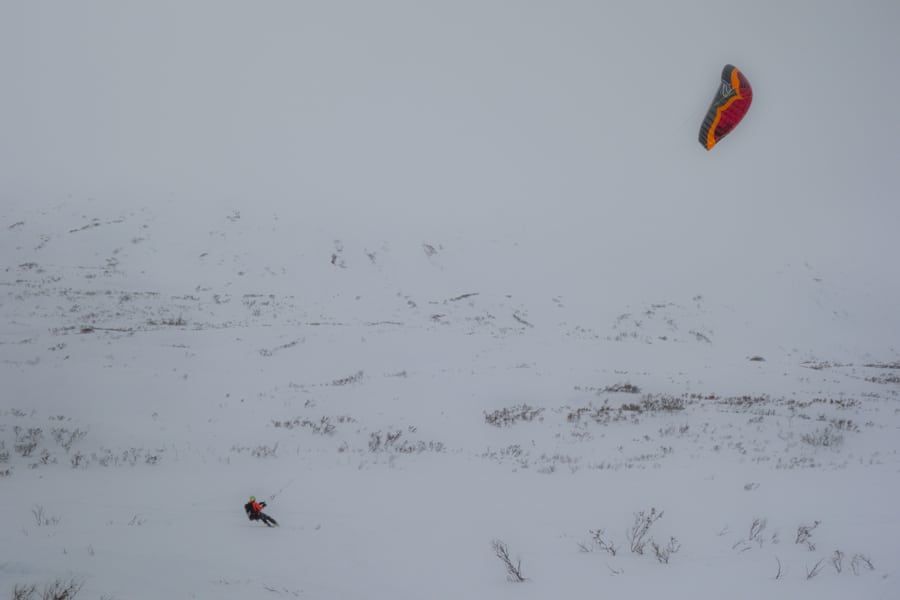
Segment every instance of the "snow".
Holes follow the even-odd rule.
[[[897,3],[666,3],[524,5],[495,1],[445,4],[173,2],[131,5],[99,1],[4,4],[0,9],[0,65],[6,91],[0,102],[0,332],[0,597],[18,586],[73,579],[84,584],[78,598],[536,598],[590,596],[652,598],[896,598],[900,550],[900,368],[897,257],[900,117],[862,102],[877,81],[879,98],[896,97]],[[695,133],[724,63],[737,64],[754,85],[754,103],[745,121],[709,154],[698,145]],[[663,549],[676,538],[668,563],[630,549],[627,531],[651,508],[662,514],[648,535]],[[249,522],[241,509],[250,493],[268,502],[277,530]],[[512,583],[491,545],[502,540],[528,580]],[[618,549],[614,556],[594,542],[595,534]]]

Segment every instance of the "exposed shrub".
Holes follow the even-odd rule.
[[[370,434],[368,445],[370,452],[394,452],[402,454],[407,454],[422,453],[427,451],[434,452],[443,452],[444,448],[444,443],[434,441],[426,442],[422,440],[412,441],[404,439],[401,441],[403,434],[401,430],[383,432],[379,431]]]
[[[510,426],[522,421],[530,422],[539,417],[543,413],[544,409],[531,407],[525,404],[496,410],[490,413],[484,412],[486,423],[498,427]]]
[[[657,512],[656,508],[651,508],[649,512],[643,510],[634,514],[634,522],[627,532],[626,536],[630,546],[631,551],[636,554],[643,555],[645,547],[650,541],[649,532],[652,525],[663,516],[663,511]]]
[[[41,428],[35,428],[31,427],[26,429],[18,426],[14,426],[13,430],[15,437],[14,450],[23,457],[29,457],[39,444],[43,436],[43,432]]]
[[[79,451],[77,451],[70,457],[70,463],[73,469],[76,469],[85,465],[87,461],[87,459],[85,455]]]
[[[811,540],[814,531],[819,525],[821,521],[815,520],[812,525],[799,525],[797,531],[795,541],[796,544],[805,544],[810,551],[815,551],[815,546]]]
[[[51,516],[46,513],[43,505],[37,504],[32,509],[32,514],[38,527],[57,525],[60,521],[60,517],[56,516]]]
[[[670,537],[669,541],[664,548],[655,542],[656,541],[651,542],[651,547],[653,548],[656,559],[663,564],[668,564],[671,555],[679,551],[681,547],[681,545],[675,537]]]
[[[618,383],[613,385],[607,386],[604,390],[605,392],[618,393],[640,393],[640,388],[637,386],[630,383]]]
[[[839,550],[835,550],[831,558],[831,562],[837,573],[841,573],[843,569],[843,565],[844,553]]]
[[[855,554],[851,562],[851,569],[854,574],[858,576],[862,569],[875,570],[872,561],[867,556],[860,554]]]
[[[526,581],[521,569],[521,560],[517,559],[514,564],[510,556],[509,550],[505,543],[497,539],[493,539],[491,544],[495,554],[504,564],[507,574],[508,580],[514,582],[522,582]]]
[[[613,556],[616,556],[619,546],[607,536],[603,529],[599,529],[590,531],[592,542],[594,547]],[[588,551],[589,549],[583,546],[582,547],[583,550]]]
[[[256,458],[264,458],[276,456],[279,443],[277,441],[274,446],[260,445],[253,447],[234,445],[231,447],[231,451],[241,454],[247,453]]]
[[[67,428],[51,428],[51,434],[56,442],[68,453],[71,449],[73,444],[85,438],[88,432],[78,428],[71,430]]]
[[[291,429],[301,427],[310,429],[314,434],[327,435],[333,435],[336,430],[335,422],[339,424],[356,422],[351,416],[341,416],[333,417],[323,416],[316,422],[306,419],[296,418],[292,420],[280,421],[272,420],[273,427]]]
[[[815,447],[823,447],[834,448],[838,447],[842,444],[844,439],[842,434],[838,433],[833,427],[829,426],[823,429],[818,429],[813,432],[804,434],[800,437],[803,442]]]
[[[823,565],[825,559],[821,559],[815,563],[815,565],[811,568],[807,567],[806,572],[806,579],[808,580],[812,579],[817,576],[820,572]]]
[[[354,374],[346,377],[334,380],[331,383],[331,385],[336,386],[342,386],[357,383],[362,380],[364,376],[364,372],[361,370]]]
[[[628,411],[641,413],[650,412],[672,412],[684,410],[686,404],[683,398],[666,395],[645,395],[639,404],[633,403],[627,404],[623,404],[620,409],[622,411]]]
[[[13,600],[73,600],[80,591],[83,584],[74,579],[66,581],[66,580],[59,579],[45,586],[39,595],[35,584],[25,585],[16,585],[13,590]]]

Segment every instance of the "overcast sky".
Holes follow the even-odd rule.
[[[0,4],[0,201],[6,209],[58,207],[100,218],[143,207],[176,207],[185,219],[200,222],[237,210],[275,215],[303,230],[328,223],[343,235],[379,237],[453,235],[513,241],[529,256],[576,257],[578,272],[635,272],[650,282],[677,274],[702,280],[756,267],[766,271],[797,263],[857,278],[883,298],[898,296],[896,256],[900,255],[900,113],[890,108],[900,93],[896,71],[900,48],[900,4],[894,0],[841,1],[537,2],[488,0],[443,2],[164,0],[150,2],[2,0]],[[743,124],[710,153],[697,143],[697,132],[725,63],[737,64],[755,88],[753,105]]]

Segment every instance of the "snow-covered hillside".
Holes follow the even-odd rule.
[[[573,2],[542,6],[494,1],[429,7],[415,3],[160,2],[141,6],[97,1],[81,3],[11,3],[0,7],[0,64],[9,91],[0,102],[0,268],[0,598],[57,581],[81,585],[78,599],[273,598],[897,598],[900,554],[900,320],[897,269],[900,117],[860,111],[860,91],[876,79],[885,98],[896,94],[897,4],[636,2],[613,8]],[[738,64],[754,85],[754,104],[745,122],[709,154],[696,143],[696,129],[725,62]],[[268,501],[277,530],[247,521],[241,508],[251,494]],[[514,582],[496,551],[504,547],[525,581]]]
[[[43,216],[32,212],[6,228],[3,300],[2,502],[5,509],[3,579],[7,586],[74,577],[85,584],[81,594],[116,598],[201,597],[543,597],[603,590],[644,596],[676,588],[682,596],[891,597],[900,530],[892,513],[897,490],[898,366],[896,351],[853,354],[851,341],[803,348],[805,328],[834,336],[852,331],[854,291],[826,285],[803,268],[793,280],[793,301],[807,306],[803,325],[773,328],[750,304],[723,304],[714,294],[655,298],[650,303],[619,303],[629,294],[614,288],[589,300],[533,280],[507,286],[466,270],[501,243],[478,248],[459,240],[365,246],[310,236],[296,242],[295,262],[260,260],[242,238],[263,239],[243,218],[225,214],[181,241],[195,246],[180,257],[155,239],[159,228],[148,215],[75,220],[55,231]],[[673,536],[679,549],[661,564],[648,546],[642,556],[630,552],[627,534],[638,512],[653,509],[664,514],[649,532],[663,551]],[[245,520],[240,507],[250,492],[267,499],[283,527],[268,531]],[[527,584],[513,585],[490,548],[498,538],[520,557]],[[796,544],[798,529],[816,524],[811,544]],[[617,551],[614,557],[594,540],[599,531]],[[156,257],[173,272],[173,282],[162,281]],[[764,289],[776,290],[785,276],[776,272]]]

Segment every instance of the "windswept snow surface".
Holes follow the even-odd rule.
[[[613,9],[594,3],[457,2],[440,7],[409,2],[269,3],[207,2],[9,2],[0,11],[0,283],[0,598],[19,586],[73,580],[83,584],[79,598],[653,598],[897,598],[900,556],[900,283],[897,276],[900,116],[860,99],[897,97],[897,2],[632,2]],[[695,136],[723,63],[738,65],[754,85],[754,104],[743,125],[707,154]],[[279,529],[248,522],[241,508],[251,493],[266,501]],[[526,582],[511,582],[492,542],[504,543]],[[640,515],[656,517],[644,538],[632,534]]]

